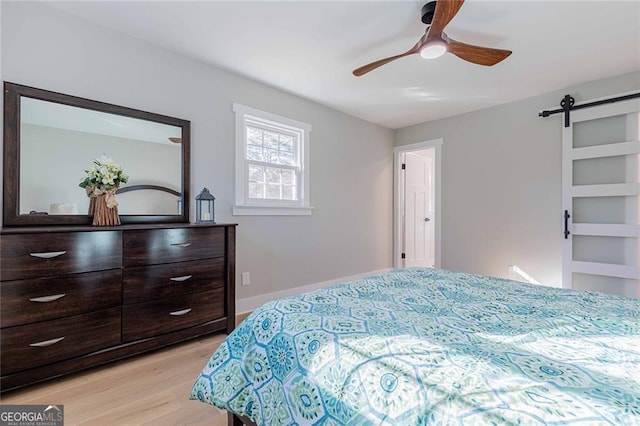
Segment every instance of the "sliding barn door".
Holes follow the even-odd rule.
[[[571,112],[570,127],[563,127],[563,205],[564,235],[563,260],[563,287],[586,290],[592,290],[640,298],[640,239],[640,166],[640,125],[639,121],[640,99],[624,101],[587,108]]]

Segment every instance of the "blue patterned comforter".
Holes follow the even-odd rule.
[[[640,424],[640,300],[530,285],[513,281],[434,269],[412,268],[395,271],[269,303],[252,313],[218,348],[194,383],[190,397],[248,417],[260,425],[320,425],[533,424],[600,424],[623,425]]]

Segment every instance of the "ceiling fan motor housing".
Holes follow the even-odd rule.
[[[437,1],[432,1],[428,3],[427,3],[422,7],[421,14],[421,20],[424,24],[429,25],[431,24],[436,6]]]

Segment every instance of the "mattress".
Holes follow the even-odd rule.
[[[509,280],[429,268],[402,269],[267,303],[247,317],[219,346],[196,379],[190,397],[249,418],[259,425],[321,425],[532,424],[600,424],[623,425],[640,424],[640,300],[636,299],[527,284]]]

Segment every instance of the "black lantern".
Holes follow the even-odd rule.
[[[211,194],[207,188],[204,188],[201,193],[196,196],[196,223],[215,223],[214,213],[214,209],[215,197]]]

